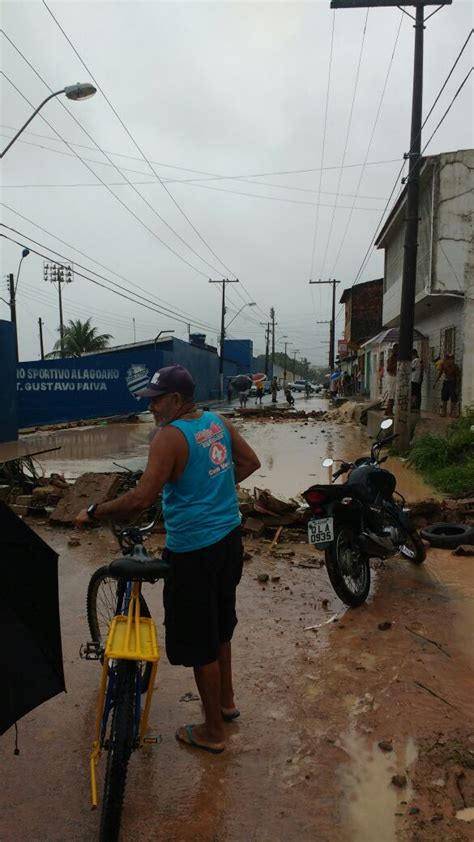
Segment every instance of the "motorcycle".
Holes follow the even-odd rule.
[[[313,485],[302,494],[311,509],[312,516],[308,523],[308,541],[318,549],[324,549],[328,575],[335,592],[347,606],[357,607],[366,601],[370,589],[370,570],[369,559],[373,557],[384,559],[400,554],[415,564],[421,564],[426,558],[425,547],[410,518],[403,496],[396,491],[396,480],[393,474],[380,466],[389,458],[381,455],[381,450],[397,438],[396,434],[385,434],[393,424],[392,418],[382,421],[378,435],[372,445],[370,456],[360,458],[352,462],[341,461],[340,468],[332,475],[332,483],[345,474],[349,475],[342,485]],[[322,463],[324,467],[332,467],[336,461],[328,457]]]

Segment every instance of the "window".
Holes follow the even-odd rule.
[[[443,360],[446,354],[455,354],[456,350],[456,328],[453,326],[440,330],[440,356]]]

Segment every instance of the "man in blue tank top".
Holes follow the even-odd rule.
[[[175,733],[178,740],[188,745],[219,755],[225,748],[224,721],[232,721],[240,715],[234,701],[231,661],[231,639],[237,620],[235,609],[235,593],[242,574],[242,546],[236,484],[252,474],[260,465],[258,457],[229,421],[213,412],[199,410],[194,403],[195,385],[189,372],[178,364],[156,371],[146,388],[136,392],[137,396],[150,398],[150,409],[160,429],[152,440],[146,470],[136,487],[112,501],[90,506],[78,515],[75,525],[80,526],[97,519],[125,519],[150,507],[162,490],[166,545],[163,556],[170,564],[170,573],[165,583],[164,596],[167,657],[170,663],[193,667],[206,719],[202,724],[184,726]]]

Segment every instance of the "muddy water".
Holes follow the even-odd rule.
[[[310,419],[306,421],[262,422],[237,420],[236,425],[259,456],[261,463],[260,470],[242,484],[250,489],[255,486],[269,488],[275,493],[291,496],[298,494],[313,483],[330,481],[331,471],[323,468],[321,463],[326,456],[348,461],[370,452],[370,442],[360,425],[332,423]],[[144,468],[150,439],[155,429],[153,422],[145,415],[139,424],[108,425],[62,431],[43,437],[27,437],[36,446],[61,447],[60,451],[51,452],[38,457],[47,472],[57,471],[72,479],[87,471],[117,471],[116,462],[133,469]],[[390,459],[385,465],[396,474],[398,490],[411,501],[432,495],[432,491],[406,464],[397,459]],[[300,401],[298,405],[315,408],[315,402]]]

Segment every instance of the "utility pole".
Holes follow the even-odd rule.
[[[14,327],[15,342],[16,350],[16,361],[19,362],[18,334],[17,326],[16,309],[16,300],[15,289],[14,276],[11,272],[8,277],[9,277],[9,295],[10,299],[9,303],[10,309],[11,321]]]
[[[44,360],[44,349],[43,338],[43,334],[42,330],[43,324],[41,317],[39,317],[38,320],[39,330],[40,350],[41,356],[41,360]]]
[[[416,11],[414,19],[415,23],[414,67],[413,74],[410,150],[404,157],[409,159],[409,169],[406,192],[406,208],[400,320],[395,427],[399,437],[395,441],[395,446],[400,453],[408,450],[410,441],[411,383],[411,369],[414,321],[414,311],[416,284],[418,223],[419,209],[419,176],[422,159],[421,154],[424,32],[425,24],[424,7],[431,5],[442,6],[451,4],[453,0],[409,0],[404,6],[414,6]],[[397,0],[331,0],[331,9],[377,6],[384,7],[399,7]],[[426,19],[432,16],[433,12]]]
[[[283,383],[283,387],[285,390],[287,383],[286,385],[287,371],[287,349],[288,345],[292,344],[291,341],[286,340],[284,344],[284,364]]]
[[[275,352],[275,327],[277,323],[275,321],[275,312],[274,307],[270,307],[270,315],[272,323],[272,349],[271,356],[272,370],[271,374],[273,379],[274,374]]]
[[[63,359],[65,355],[64,350],[64,326],[63,317],[62,294],[62,284],[67,283],[71,283],[73,279],[73,270],[71,265],[65,265],[44,261],[43,265],[44,269],[44,280],[53,283],[57,283],[58,287],[59,305],[60,331],[60,355]]]
[[[331,284],[332,286],[332,316],[330,322],[330,334],[329,357],[329,367],[332,373],[334,369],[335,353],[335,332],[336,310],[336,285],[341,283],[335,279],[330,279],[326,281],[319,280],[315,281],[310,280],[309,283],[318,285]]]
[[[265,336],[265,367],[264,369],[266,378],[268,375],[269,353],[269,348],[270,326],[270,322],[262,323],[259,324],[266,327]]]
[[[132,317],[133,327],[133,339],[134,345],[136,342],[136,328],[135,317]]]
[[[219,385],[218,396],[221,401],[224,391],[223,385],[224,373],[223,375],[224,361],[224,352],[225,330],[225,315],[226,311],[225,302],[225,288],[227,283],[239,283],[238,279],[227,279],[215,280],[209,279],[209,283],[218,283],[222,284],[222,297],[221,320],[220,343],[219,370]]]

